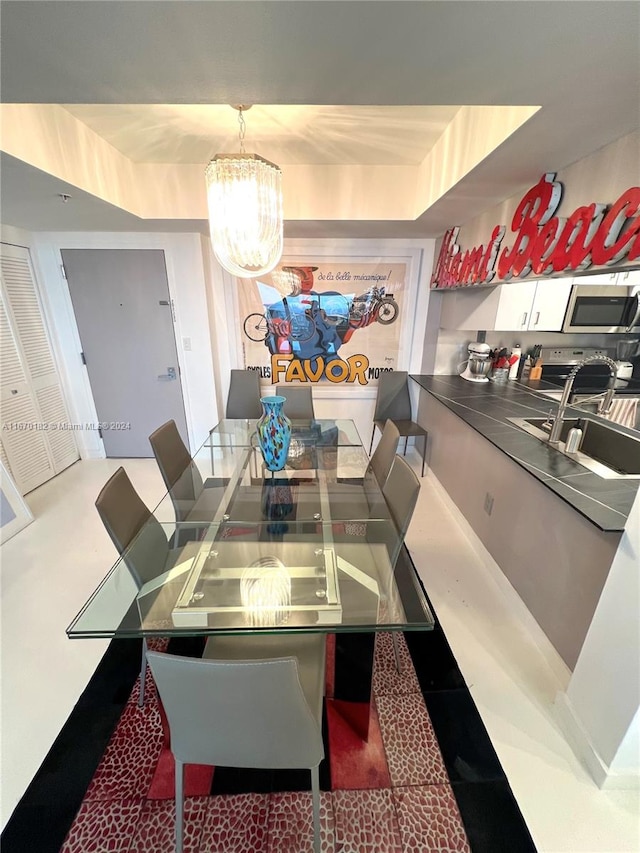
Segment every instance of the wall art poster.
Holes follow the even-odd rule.
[[[362,385],[376,384],[381,372],[397,369],[403,313],[406,309],[407,265],[403,263],[346,261],[345,262],[310,261],[284,262],[270,274],[256,279],[239,279],[239,297],[241,332],[245,368],[259,371],[264,384],[311,382]]]

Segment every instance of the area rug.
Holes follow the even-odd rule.
[[[397,672],[390,634],[377,635],[368,742],[359,740],[347,723],[348,710],[330,696],[325,702],[324,736],[326,757],[321,766],[321,816],[323,853],[528,853],[536,850],[481,720],[438,623],[433,631],[400,634],[401,673]],[[148,672],[144,708],[137,707],[139,643],[117,640],[112,643],[80,701],[6,827],[1,840],[2,853],[169,853],[174,850],[173,758],[166,744],[166,728],[152,680]],[[311,796],[308,771],[257,771],[189,766],[185,778],[185,853],[305,853],[312,850]],[[169,652],[199,654],[199,642],[171,641]],[[156,648],[167,648],[166,641],[156,641]]]

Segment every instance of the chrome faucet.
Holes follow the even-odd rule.
[[[584,359],[574,366],[566,381],[556,415],[549,434],[548,443],[554,445],[558,444],[565,413],[576,376],[580,369],[587,364],[599,362],[605,364],[610,368],[611,374],[608,386],[598,407],[598,414],[607,414],[610,410],[615,388],[615,382],[617,374],[617,365],[612,359],[606,356],[595,355]]]

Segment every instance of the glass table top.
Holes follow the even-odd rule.
[[[292,419],[292,441],[306,442],[318,445],[333,445],[338,446],[353,445],[358,446],[362,444],[361,440],[354,422],[348,419],[320,419],[308,420]],[[212,429],[204,445],[206,447],[232,444],[237,446],[250,445],[254,442],[257,419],[223,419]]]
[[[282,633],[297,630],[316,632],[430,629],[434,620],[413,567],[361,445],[325,445],[320,442],[291,443],[286,469],[273,474],[265,469],[260,450],[249,443],[216,446],[216,475],[211,475],[210,445],[208,440],[132,541],[67,630],[69,637],[118,637],[235,634],[260,631]]]

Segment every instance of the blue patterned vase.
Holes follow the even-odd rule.
[[[257,422],[257,436],[265,464],[269,471],[279,471],[285,468],[291,435],[291,422],[282,410],[287,398],[280,396],[271,396],[261,398],[263,413]]]

